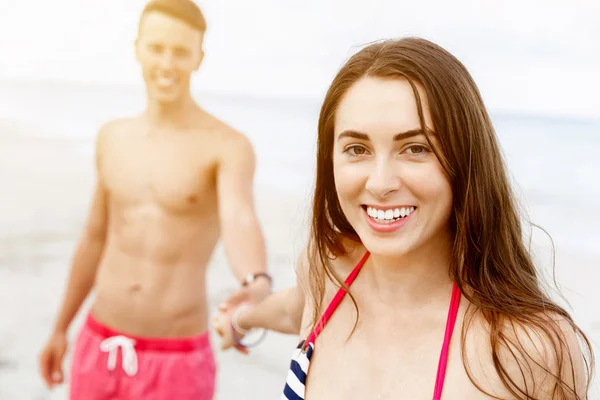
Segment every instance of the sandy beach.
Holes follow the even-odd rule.
[[[74,139],[35,135],[35,127],[0,119],[0,262],[0,400],[57,400],[66,398],[66,385],[50,393],[44,387],[37,371],[37,355],[47,336],[62,296],[71,257],[86,214],[94,178],[93,161],[88,153],[77,150],[81,143]],[[216,352],[219,372],[218,400],[244,397],[250,399],[277,399],[282,388],[290,356],[297,341],[297,337],[270,334],[265,342],[247,358],[232,352]],[[257,208],[268,246],[269,266],[274,276],[276,289],[287,287],[293,283],[295,258],[305,241],[307,198],[271,185],[258,185],[256,189]],[[574,311],[575,318],[596,343],[600,343],[600,314],[597,308],[600,298],[596,285],[600,278],[598,257],[562,247],[557,249],[557,277]],[[223,251],[219,246],[209,268],[209,296],[212,309],[235,288],[236,284],[227,266]],[[72,336],[83,321],[80,313],[71,331]],[[540,245],[540,253],[544,255],[546,247]],[[599,399],[597,390],[592,398]]]

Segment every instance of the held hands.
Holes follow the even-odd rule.
[[[271,293],[270,281],[263,279],[258,279],[247,286],[242,287],[232,294],[229,298],[219,305],[219,312],[213,319],[213,327],[221,338],[220,348],[224,351],[234,346],[240,353],[248,355],[248,348],[240,344],[241,340],[245,337],[248,332],[238,325],[238,318],[246,309],[259,303]]]
[[[219,346],[221,350],[226,350],[234,346],[240,353],[246,355],[249,353],[247,348],[237,343],[242,340],[245,336],[244,332],[235,328],[233,324],[234,315],[237,319],[240,313],[244,311],[244,308],[249,307],[245,302],[229,308],[221,308],[220,313],[213,318],[213,327],[217,333],[222,338]]]

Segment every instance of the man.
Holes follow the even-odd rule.
[[[203,60],[202,41],[206,26],[202,11],[190,0],[154,0],[148,3],[141,15],[138,38],[135,44],[136,57],[142,68],[148,99],[147,109],[140,116],[110,122],[101,127],[96,142],[97,185],[85,229],[74,256],[64,299],[53,330],[40,358],[41,374],[50,388],[63,382],[62,360],[67,347],[67,329],[93,286],[96,294],[92,308],[74,346],[70,379],[70,399],[212,399],[215,387],[215,365],[207,330],[206,268],[216,244],[221,236],[234,274],[244,286],[240,295],[250,301],[260,301],[270,292],[270,278],[266,273],[265,246],[253,205],[254,152],[247,138],[197,106],[190,95],[190,79]]]

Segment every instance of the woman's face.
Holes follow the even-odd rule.
[[[410,83],[404,79],[385,79],[368,77],[360,80],[352,86],[341,100],[335,116],[333,161],[335,185],[342,210],[364,245],[371,253],[389,256],[401,256],[424,245],[449,240],[449,220],[452,209],[452,192],[449,179],[427,141],[420,124],[416,101]],[[424,89],[417,85],[421,99],[427,130],[434,130]]]

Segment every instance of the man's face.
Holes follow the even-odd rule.
[[[191,76],[199,67],[204,55],[202,48],[203,33],[180,20],[159,12],[152,11],[144,15],[140,25],[138,40],[136,42],[136,57],[142,68],[143,76],[150,99],[166,105],[175,102],[188,93],[190,85]]]

